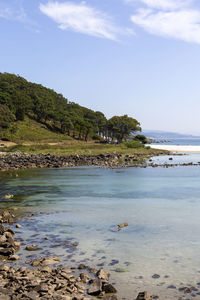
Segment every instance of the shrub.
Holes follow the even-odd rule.
[[[145,146],[139,141],[133,140],[129,142],[125,142],[126,147],[129,148],[142,148]]]
[[[134,139],[139,141],[143,143],[144,144],[146,144],[148,142],[146,136],[142,135],[136,135],[134,138]]]

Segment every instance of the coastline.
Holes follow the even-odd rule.
[[[157,151],[144,152],[144,153],[140,152],[132,154],[117,154],[117,153],[93,155],[75,155],[61,156],[49,154],[31,154],[19,152],[0,152],[0,171],[19,170],[19,169],[48,168],[70,167],[79,166],[100,166],[113,168],[118,167],[126,167],[130,166],[137,167],[147,167],[145,160],[150,158],[154,156],[166,155],[171,154],[167,151],[160,150],[162,151],[155,150]]]
[[[168,146],[163,149],[157,149],[161,146],[157,146],[154,152],[153,149],[149,152],[141,152],[130,154],[111,153],[107,154],[89,155],[68,155],[38,154],[34,154],[24,153],[19,151],[13,152],[0,152],[0,172],[21,170],[30,169],[52,168],[71,167],[86,166],[90,166],[110,168],[124,168],[129,167],[142,168],[153,167],[151,168],[163,167],[165,168],[181,166],[200,166],[200,162],[173,162],[173,156],[181,156],[185,153],[169,151]],[[169,156],[165,162],[153,161],[152,158],[154,157],[158,157],[161,156]]]

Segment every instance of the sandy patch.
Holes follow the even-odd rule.
[[[4,141],[0,140],[0,147],[8,147],[16,145],[16,143],[8,141]]]
[[[167,150],[173,152],[200,152],[200,146],[189,146],[173,145],[150,145],[151,148],[154,149]]]

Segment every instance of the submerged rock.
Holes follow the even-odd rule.
[[[10,194],[8,194],[3,197],[6,199],[10,199],[14,197],[14,195]]]
[[[153,279],[157,279],[161,277],[160,276],[159,274],[156,274],[152,275],[152,277]]]
[[[27,246],[26,246],[25,250],[30,251],[36,251],[41,249],[34,245],[29,245]]]

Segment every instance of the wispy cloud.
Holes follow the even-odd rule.
[[[40,4],[40,11],[49,17],[57,23],[60,29],[65,30],[73,30],[73,31],[89,35],[113,40],[117,40],[117,37],[120,30],[114,25],[110,17],[98,10],[85,4],[85,2],[78,3],[66,2],[49,2],[46,4]]]
[[[194,1],[190,0],[185,1],[177,0],[140,0],[139,2],[141,7],[137,9],[136,13],[131,16],[131,21],[135,24],[141,27],[146,31],[152,34],[179,39],[188,42],[192,42],[200,44],[200,10],[193,5]],[[124,0],[130,2],[136,1],[134,0]]]
[[[26,13],[21,3],[18,3],[18,5],[15,5],[15,3],[11,1],[9,4],[8,1],[2,1],[0,4],[0,18],[3,18],[10,21],[17,21],[21,22],[26,23],[28,22],[28,18]]]
[[[165,10],[172,9],[178,9],[183,8],[189,5],[194,1],[192,0],[123,0],[127,3],[139,3],[139,2],[146,5],[151,8],[161,9]]]
[[[200,11],[190,10],[186,10],[167,12],[154,12],[150,10],[144,9],[140,9],[137,14],[131,17],[132,22],[142,27],[147,31],[153,34],[170,37],[183,40],[189,42],[194,42],[200,44]]]

